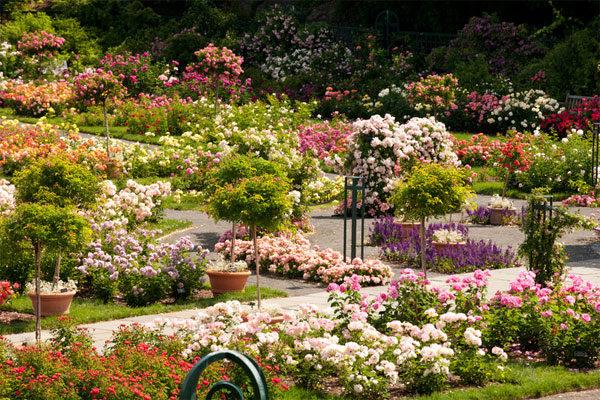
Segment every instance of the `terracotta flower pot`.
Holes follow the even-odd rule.
[[[465,242],[450,243],[436,242],[432,242],[433,248],[437,251],[442,251],[446,249],[455,248],[457,248],[465,245],[467,243]]]
[[[234,272],[206,271],[209,278],[213,295],[229,292],[236,292],[243,291],[248,279],[251,274],[250,271]]]
[[[498,208],[488,207],[490,216],[490,225],[503,225],[506,219],[516,216],[516,208]]]
[[[71,303],[76,291],[69,291],[71,292],[53,293],[40,293],[41,309],[40,316],[52,316],[69,314]],[[35,292],[29,292],[28,295],[32,303],[34,313],[36,313],[37,308],[37,304]]]
[[[398,220],[394,220],[395,223],[400,225],[401,229],[400,228],[401,237],[403,238],[407,238],[410,236],[411,232],[416,231],[418,232],[420,225],[420,223],[412,222],[405,222]]]

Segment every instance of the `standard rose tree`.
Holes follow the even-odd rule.
[[[267,174],[250,178],[243,179],[234,185],[228,185],[217,190],[212,198],[210,206],[211,213],[216,219],[231,221],[238,221],[250,227],[254,247],[257,283],[257,295],[258,305],[260,309],[260,261],[257,243],[257,228],[272,231],[279,229],[291,214],[293,202],[289,195],[292,188],[286,179],[276,176]]]
[[[110,137],[107,114],[107,102],[121,99],[125,96],[127,92],[120,79],[114,75],[109,71],[107,72],[100,68],[94,71],[81,73],[74,78],[74,85],[76,94],[85,106],[101,105],[103,112],[106,140],[106,147],[107,155],[110,159],[109,143],[110,145]]]
[[[466,173],[462,169],[434,164],[422,164],[415,167],[404,181],[399,181],[393,190],[390,200],[394,206],[397,213],[409,220],[420,220],[421,267],[426,274],[425,255],[426,251],[425,232],[425,225],[428,218],[442,216],[449,213],[459,212],[473,195]]]
[[[40,291],[41,261],[44,251],[49,250],[62,251],[66,248],[73,249],[83,247],[91,235],[89,224],[86,219],[77,214],[76,210],[71,207],[59,207],[47,204],[31,203],[23,203],[17,207],[16,211],[6,220],[4,227],[5,232],[10,241],[16,244],[28,243],[33,250],[35,267],[36,335],[36,341],[41,339],[41,300]]]

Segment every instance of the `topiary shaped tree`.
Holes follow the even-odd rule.
[[[426,275],[425,254],[426,249],[425,234],[425,226],[427,219],[431,217],[442,216],[449,213],[459,212],[467,202],[474,194],[468,180],[468,176],[465,171],[458,168],[433,164],[417,165],[405,180],[400,182],[394,187],[390,200],[394,206],[397,213],[411,219],[420,221],[421,265],[422,270]]]
[[[74,249],[80,248],[88,242],[91,235],[89,224],[85,218],[77,214],[76,210],[71,207],[59,207],[47,204],[23,203],[16,208],[15,212],[4,222],[4,230],[10,241],[16,244],[29,243],[32,247],[34,254],[35,273],[36,319],[36,340],[39,341],[41,337],[41,305],[40,288],[41,260],[43,252],[47,249],[57,250],[61,251],[66,248]]]
[[[242,179],[265,175],[273,175],[281,178],[285,178],[285,173],[279,164],[255,156],[245,155],[233,155],[223,159],[216,170],[211,174],[208,180],[208,193],[213,193],[220,188],[238,183]],[[214,219],[224,219],[232,222],[232,239],[230,252],[232,263],[234,259],[236,232],[236,226],[239,220],[229,220],[225,218],[219,218],[218,212],[215,208],[208,206],[207,211]],[[211,199],[209,196],[209,204]]]
[[[257,243],[257,228],[273,231],[278,229],[284,224],[291,214],[293,201],[289,195],[291,187],[287,179],[273,175],[268,174],[240,180],[236,185],[230,184],[217,190],[212,198],[209,206],[210,214],[219,220],[238,221],[250,227],[253,242],[256,268],[257,300],[259,309],[261,304],[260,291],[260,260]]]
[[[97,177],[84,166],[69,162],[60,157],[54,157],[47,159],[39,160],[15,175],[14,183],[16,188],[16,198],[19,203],[33,203],[53,205],[57,207],[67,207],[86,208],[91,206],[95,203],[99,189],[99,183]],[[56,249],[57,253],[53,282],[57,283],[60,278],[60,266],[63,252],[74,250],[66,245]]]

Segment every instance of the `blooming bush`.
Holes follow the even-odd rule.
[[[307,184],[306,189],[303,195],[303,202],[308,205],[325,204],[337,199],[339,199],[343,196],[344,186],[344,180],[342,177],[338,177],[334,180],[328,178],[324,176],[318,178],[314,181]]]
[[[229,99],[234,99],[249,88],[250,81],[242,82],[240,76],[243,72],[242,65],[243,61],[243,57],[237,55],[231,50],[226,47],[218,48],[211,43],[204,48],[199,50],[194,53],[198,58],[198,62],[188,65],[183,74],[182,83],[192,92],[200,96]]]
[[[456,101],[458,87],[458,81],[452,74],[438,75],[435,74],[420,78],[418,81],[407,83],[404,88],[406,93],[405,96],[409,104],[416,111],[428,116],[432,116],[450,115],[450,113],[458,108]]]
[[[435,271],[446,273],[456,273],[469,272],[478,269],[493,269],[514,267],[520,264],[511,248],[502,249],[491,242],[468,240],[468,229],[465,225],[450,223],[452,224],[430,224],[427,228],[425,236],[427,245],[425,258],[427,267]],[[401,224],[394,222],[393,217],[385,217],[377,220],[371,232],[371,241],[381,246],[381,255],[391,261],[403,262],[412,267],[419,266],[420,242],[419,234],[416,229],[407,233],[403,232]],[[443,230],[457,232],[452,234],[456,241],[466,242],[455,246],[443,247],[437,247],[430,245],[435,239],[436,231]]]
[[[61,80],[59,81],[38,83],[30,82],[23,82],[15,80],[11,80],[0,84],[0,99],[5,105],[14,109],[17,113],[22,115],[41,116],[49,112],[59,113],[71,105],[75,98],[75,93],[73,87],[69,82]]]
[[[62,47],[66,39],[45,31],[36,31],[34,32],[25,32],[17,44],[17,49],[24,53],[44,58],[49,58],[56,54],[57,51]]]
[[[580,194],[573,195],[562,201],[563,205],[568,206],[591,207],[600,207],[600,198],[596,196],[595,192],[592,192],[588,194],[578,195]]]
[[[531,89],[531,90],[519,92],[512,92],[500,100],[499,106],[493,109],[486,120],[496,131],[501,132],[508,130],[515,130],[528,129],[532,131],[539,131],[541,122],[549,115],[560,111],[560,107],[558,101],[549,97],[544,91]]]
[[[321,249],[317,247],[311,247],[310,242],[299,233],[292,237],[281,236],[264,236],[258,239],[258,249],[261,268],[270,272],[294,278],[301,278],[322,283],[341,282],[347,277],[357,275],[362,283],[378,285],[388,283],[393,273],[389,267],[377,260],[344,260],[342,254],[331,249]],[[250,264],[254,263],[254,251],[252,241],[246,240],[236,240],[235,249],[236,260],[243,260]],[[225,258],[229,256],[231,245],[230,239],[215,244],[215,251],[222,254]]]
[[[159,78],[162,71],[163,66],[153,63],[151,54],[147,52],[132,54],[128,53],[118,54],[113,54],[109,53],[105,54],[99,62],[99,66],[105,71],[109,71],[115,76],[122,80],[123,85],[131,95],[137,95],[141,93],[152,93],[163,84]]]
[[[559,136],[563,137],[568,135],[573,131],[584,130],[588,130],[594,122],[600,121],[600,96],[593,97],[584,99],[573,108],[549,115],[542,122],[540,127],[544,130],[551,130],[556,132]]]
[[[6,281],[0,281],[0,306],[6,303],[11,300],[15,293],[15,290],[19,288],[19,284],[11,284],[10,282]]]
[[[326,162],[331,159],[334,155],[340,155],[346,151],[349,137],[351,133],[351,125],[344,123],[337,123],[323,122],[299,127],[299,139],[300,151],[304,154],[308,153]]]
[[[368,177],[367,186],[366,205],[369,213],[373,215],[385,212],[391,207],[386,201],[392,188],[392,183],[397,176],[409,169],[414,164],[418,162],[436,162],[450,164],[457,164],[458,160],[456,155],[452,150],[451,136],[446,130],[444,125],[432,118],[414,118],[402,125],[398,124],[392,116],[388,115],[383,117],[376,115],[367,120],[358,120],[353,123],[353,132],[350,136],[348,154],[345,164],[345,171],[350,175]],[[341,160],[337,156],[336,162],[341,165]],[[378,208],[373,207],[377,202]]]
[[[165,96],[150,96],[141,94],[137,100],[132,100],[125,102],[122,106],[118,108],[115,122],[119,125],[127,127],[127,132],[132,134],[147,135],[181,135],[187,128],[187,123],[191,118],[191,114],[196,111],[196,105],[189,99],[170,98]]]
[[[468,140],[461,140],[452,136],[453,143],[453,148],[460,162],[464,165],[468,165],[472,167],[484,166],[491,160],[492,160],[495,153],[501,145],[500,141],[490,139],[490,137],[480,133],[470,137]]]
[[[107,101],[113,101],[122,98],[126,93],[126,89],[122,84],[118,77],[114,75],[111,71],[105,71],[100,68],[93,71],[86,71],[78,75],[74,79],[74,86],[76,95],[86,106],[105,105]]]

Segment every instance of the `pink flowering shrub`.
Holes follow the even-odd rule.
[[[456,102],[457,92],[459,89],[458,79],[451,74],[439,75],[433,74],[421,78],[417,81],[408,83],[404,86],[405,96],[410,106],[416,111],[428,116],[441,116],[442,114],[449,116],[452,112],[458,108]]]
[[[142,93],[153,93],[158,87],[163,86],[159,77],[162,71],[163,66],[152,62],[152,57],[149,52],[130,54],[132,53],[117,54],[106,53],[100,61],[100,66],[103,70],[108,71],[120,79],[123,84],[131,95],[136,95]]]
[[[318,158],[323,161],[328,161],[334,155],[339,155],[346,151],[348,137],[351,133],[351,125],[344,123],[337,123],[324,122],[308,125],[299,126],[299,131],[300,151],[304,154],[308,153]]]
[[[473,91],[467,95],[467,102],[464,109],[465,114],[474,121],[477,126],[490,130],[488,119],[492,113],[502,105],[502,103],[508,101],[508,96],[499,96],[491,92],[480,93]]]
[[[393,273],[389,267],[378,260],[344,260],[342,254],[331,249],[321,249],[316,246],[312,248],[308,239],[299,234],[292,237],[280,236],[265,236],[258,239],[258,250],[262,268],[270,272],[290,277],[325,283],[342,282],[347,276],[358,275],[362,284],[371,285],[378,285],[388,283]],[[254,262],[254,253],[252,241],[246,240],[236,240],[235,247],[236,260],[244,260],[250,264]],[[215,244],[215,251],[228,257],[231,245],[230,240],[226,240]]]
[[[504,347],[510,344],[518,344],[523,350],[540,350],[543,356],[552,363],[588,368],[593,366],[600,356],[600,288],[575,276],[570,276],[557,286],[543,288],[535,282],[535,274],[531,272],[523,272],[510,286],[510,290],[505,293],[498,292],[491,300],[489,306],[489,313],[486,317],[487,325],[486,342]]]
[[[119,79],[111,72],[99,68],[94,71],[86,71],[76,76],[74,80],[74,86],[76,95],[83,104],[87,106],[105,105],[107,101],[113,101],[121,99],[126,95],[127,91]]]
[[[578,194],[573,195],[562,201],[563,205],[567,206],[590,207],[600,207],[600,198],[595,195],[592,191],[591,193],[582,195]]]
[[[218,48],[211,43],[206,47],[194,53],[198,58],[198,62],[188,65],[183,74],[183,84],[192,92],[200,96],[228,99],[234,99],[249,88],[250,80],[243,82],[240,77],[243,72],[242,65],[244,59],[226,47]]]
[[[500,140],[493,140],[488,136],[480,133],[475,135],[474,135],[468,140],[460,140],[453,136],[454,150],[463,165],[468,165],[472,167],[483,166],[493,159],[494,154],[499,151],[501,144]]]
[[[37,31],[33,32],[25,32],[17,44],[17,49],[23,53],[40,57],[47,58],[54,56],[64,43],[65,39],[54,34],[43,31]]]

